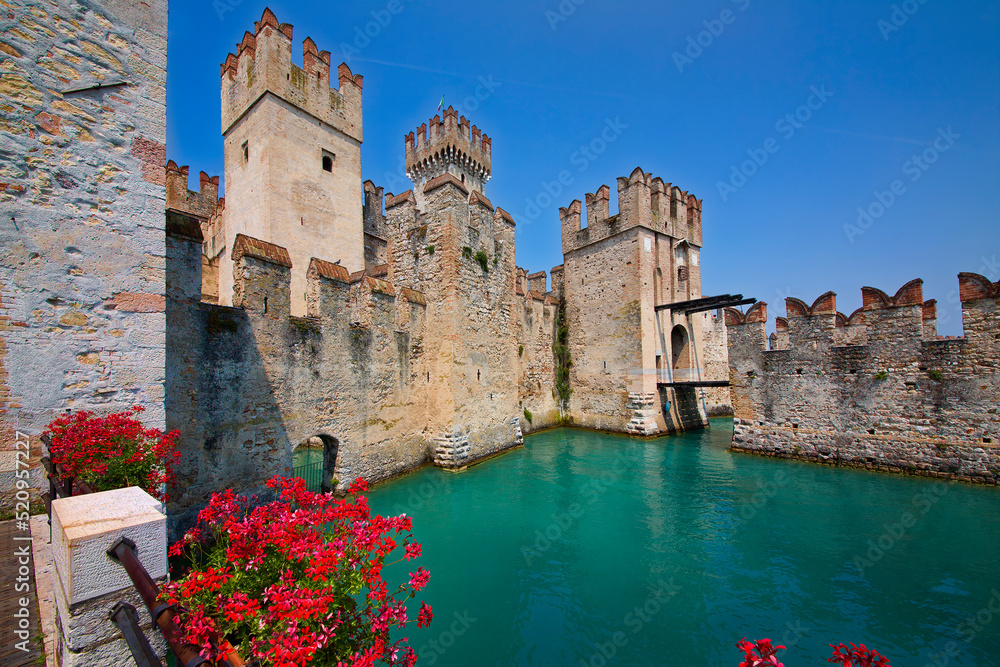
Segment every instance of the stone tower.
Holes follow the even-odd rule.
[[[418,206],[423,208],[423,194],[426,183],[442,175],[451,174],[470,190],[483,193],[485,185],[491,177],[491,139],[468,121],[463,115],[460,119],[453,106],[444,111],[444,119],[437,115],[428,124],[424,123],[417,130],[416,134],[412,132],[405,137],[405,158],[408,177],[413,181]]]
[[[303,43],[303,68],[291,63],[292,25],[280,23],[268,8],[252,33],[247,32],[236,50],[221,66],[222,131],[224,136],[226,203],[224,223],[227,261],[239,233],[287,248],[292,262],[291,305],[293,315],[305,315],[306,272],[312,256],[337,262],[352,272],[365,269],[360,148],[362,141],[362,77],[353,75],[346,63],[339,66],[339,90],[330,87],[330,52],[320,52],[309,37]],[[220,269],[219,303],[232,305],[233,264],[223,260]]]
[[[577,424],[587,427],[646,435],[699,428],[708,422],[701,388],[696,384],[706,379],[704,313],[689,315],[670,306],[701,298],[702,201],[637,167],[629,177],[618,178],[618,214],[609,215],[610,189],[605,185],[586,196],[586,217],[579,199],[560,211],[564,260],[564,293],[572,359],[571,382],[574,388],[569,408]]]

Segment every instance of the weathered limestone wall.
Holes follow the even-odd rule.
[[[724,314],[721,310],[698,315],[702,320],[703,344],[701,350],[705,372],[705,379],[713,381],[729,380],[728,341]],[[708,416],[729,416],[733,414],[732,401],[729,387],[711,387],[703,389],[707,408]]]
[[[0,93],[6,102],[0,110],[0,289],[0,451],[14,450],[15,429],[36,436],[63,409],[109,412],[137,404],[147,407],[142,419],[151,426],[164,426],[164,188],[167,1],[155,0],[141,4],[118,0],[67,2],[8,0],[0,18]]]
[[[394,284],[409,287],[427,295],[427,331],[424,350],[425,371],[429,380],[427,429],[437,436],[445,450],[460,440],[461,459],[470,461],[519,444],[521,435],[517,385],[517,345],[513,317],[515,281],[514,248],[514,222],[506,212],[495,208],[483,195],[468,188],[454,176],[447,174],[425,183],[422,208],[411,191],[388,199],[386,206],[390,255],[389,278]]]
[[[631,371],[642,368],[642,349],[641,304],[637,265],[639,252],[639,230],[634,228],[616,237],[602,240],[565,255],[564,259],[566,311],[572,365],[570,371],[572,393],[569,404],[569,413],[576,425],[610,431],[624,431],[633,413],[626,405],[632,384]]]
[[[1000,418],[996,417],[1000,396],[1000,287],[975,274],[959,275],[966,337],[959,339],[938,339],[934,330],[934,302],[923,302],[921,281],[911,281],[892,297],[874,288],[863,288],[864,307],[849,318],[836,312],[836,294],[826,293],[810,307],[795,298],[787,300],[787,348],[765,352],[766,305],[760,304],[743,317],[737,311],[727,310],[732,393],[737,423],[733,446],[734,450],[901,473],[953,478],[971,482],[995,484],[1000,480]],[[863,340],[855,328],[864,325]]]
[[[364,193],[363,223],[364,227],[364,252],[365,270],[370,272],[389,263],[388,248],[388,232],[386,224],[386,217],[383,210],[383,188],[375,186],[371,180],[367,180],[363,183]]]
[[[295,268],[292,273],[292,313],[305,316],[306,269],[314,255],[330,261],[338,260],[351,272],[365,269],[360,150],[362,139],[362,77],[353,75],[345,64],[339,68],[339,90],[330,88],[330,53],[319,51],[309,37],[303,43],[304,69],[291,63],[292,25],[279,23],[269,9],[255,25],[254,34],[247,33],[236,54],[230,54],[222,67],[222,125],[224,137],[225,179],[229,203],[224,218],[226,248],[229,254],[237,233],[287,246]],[[219,303],[231,305],[233,278],[229,261],[220,264]]]
[[[228,488],[245,493],[263,493],[266,481],[276,474],[289,474],[293,449],[316,435],[336,443],[336,459],[331,473],[343,484],[359,477],[375,482],[418,466],[426,459],[431,440],[425,432],[427,385],[420,360],[426,321],[423,296],[411,290],[396,290],[386,281],[359,274],[351,276],[340,266],[314,261],[308,271],[310,318],[290,317],[290,258],[285,249],[241,236],[235,247],[235,308],[199,303],[200,241],[192,233],[184,234],[171,225],[169,317],[168,426],[181,430],[182,466],[177,475],[183,481],[170,505],[171,529],[175,534],[187,527],[213,492]]]
[[[189,166],[179,166],[170,159],[166,168],[166,208],[168,213],[175,213],[194,219],[201,231],[203,239],[201,299],[209,303],[218,303],[218,275],[224,243],[221,217],[224,210],[224,199],[218,198],[219,186],[219,176],[212,177],[202,170],[199,176],[199,191],[193,191],[188,188]]]
[[[521,424],[524,434],[560,424],[561,417],[555,393],[555,371],[553,344],[556,334],[558,306],[558,293],[546,291],[546,274],[542,272],[532,274],[534,290],[530,288],[527,271],[518,268],[518,282],[515,287],[515,336],[518,347],[518,394],[520,407],[532,416],[530,421],[525,414]]]

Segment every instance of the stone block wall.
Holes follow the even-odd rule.
[[[470,461],[518,444],[519,430],[511,421],[520,416],[517,386],[517,342],[515,338],[515,308],[514,222],[510,215],[448,173],[425,183],[420,205],[412,191],[387,199],[386,207],[390,254],[389,279],[395,284],[409,287],[426,294],[428,331],[424,350],[429,386],[427,429],[443,438],[454,436],[456,432],[469,436]]]
[[[729,368],[727,330],[724,313],[720,310],[695,315],[702,319],[702,334],[703,346],[701,351],[706,380],[715,381],[729,380]],[[733,415],[732,401],[729,387],[709,387],[703,389],[707,412],[710,417]]]
[[[168,427],[181,430],[181,483],[170,503],[171,532],[175,535],[187,528],[213,492],[231,488],[242,493],[266,495],[265,482],[276,474],[290,475],[293,449],[315,436],[334,444],[334,462],[328,473],[343,485],[359,477],[376,482],[421,465],[427,458],[431,437],[425,430],[427,385],[423,364],[426,299],[414,290],[395,288],[388,282],[315,259],[308,270],[311,317],[290,316],[291,261],[285,248],[240,236],[234,249],[235,308],[202,303],[183,285],[200,285],[200,241],[194,237],[171,233],[169,247],[169,302]]]
[[[959,276],[966,336],[960,339],[939,339],[934,330],[935,303],[922,300],[922,281],[911,281],[891,297],[877,288],[863,288],[864,307],[849,317],[836,312],[836,294],[824,294],[811,307],[796,299],[786,301],[788,315],[781,349],[767,350],[765,339],[766,305],[760,304],[744,316],[728,308],[727,315],[732,398],[737,421],[733,450],[910,474],[944,477],[995,485],[1000,478],[1000,418],[996,415],[1000,396],[1000,308],[1000,286],[972,273]]]
[[[14,450],[15,430],[37,436],[54,417],[65,409],[111,412],[135,405],[145,406],[144,422],[157,427],[164,426],[164,192],[167,1],[155,0],[140,4],[118,0],[48,1],[8,0],[0,17],[0,93],[6,102],[0,110],[0,369],[0,450]]]
[[[529,289],[528,273],[522,269],[518,269],[519,281],[515,288],[515,335],[518,347],[518,397],[523,419],[521,423],[524,434],[558,425],[561,419],[559,404],[555,395],[555,363],[553,348],[556,333],[559,297],[554,291],[546,292],[546,275],[543,271],[533,274],[534,285],[541,290]]]
[[[166,168],[166,207],[168,214],[175,213],[194,219],[200,227],[203,241],[201,298],[210,303],[218,303],[219,291],[218,275],[222,251],[225,245],[222,217],[224,212],[224,200],[218,197],[220,183],[218,176],[211,177],[204,171],[200,172],[198,192],[188,189],[189,166],[179,166],[170,159]]]

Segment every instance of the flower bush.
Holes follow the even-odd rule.
[[[65,478],[76,478],[85,482],[95,491],[104,491],[138,485],[160,501],[168,500],[163,487],[174,484],[173,469],[180,457],[176,449],[177,431],[163,433],[156,429],[147,429],[135,416],[145,409],[141,406],[134,406],[128,410],[103,417],[84,411],[59,417],[48,425],[44,434],[50,437],[50,460]]]
[[[868,649],[864,644],[857,646],[853,644],[848,645],[840,644],[831,646],[834,650],[833,655],[828,662],[837,664],[841,667],[891,667],[887,659],[876,651]],[[739,667],[784,667],[775,656],[777,650],[784,650],[785,646],[773,646],[768,638],[751,642],[745,638],[736,643],[736,647],[744,652],[744,660]]]
[[[169,550],[172,557],[186,557],[191,565],[187,575],[164,586],[160,599],[180,608],[179,621],[186,638],[207,660],[218,660],[234,648],[243,659],[258,658],[265,667],[413,665],[417,656],[404,638],[392,644],[389,635],[391,627],[404,628],[409,619],[405,603],[428,584],[429,573],[420,567],[391,594],[381,576],[387,556],[402,545],[401,561],[420,557],[422,547],[412,539],[410,518],[372,516],[365,497],[356,494],[367,489],[360,479],[348,489],[349,498],[309,492],[301,479],[274,478],[267,485],[279,493],[276,501],[251,508],[251,500],[228,491],[214,494],[208,507],[199,513],[199,523]],[[416,627],[426,627],[432,620],[432,609],[422,602]]]
[[[772,665],[776,667],[783,667],[783,664],[779,662],[775,656],[777,650],[783,650],[786,646],[772,646],[771,641],[767,638],[750,642],[745,638],[736,644],[736,647],[745,652],[744,660],[739,667],[760,667]]]

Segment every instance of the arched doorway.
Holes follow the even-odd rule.
[[[673,368],[675,370],[688,370],[692,367],[691,362],[691,353],[690,338],[687,329],[682,325],[677,325],[672,329],[671,336],[671,345]]]
[[[334,490],[333,478],[336,471],[336,462],[339,445],[338,439],[324,434],[321,434],[308,438],[298,445],[293,452],[293,469],[292,476],[305,480],[308,490],[319,493],[325,493]]]

